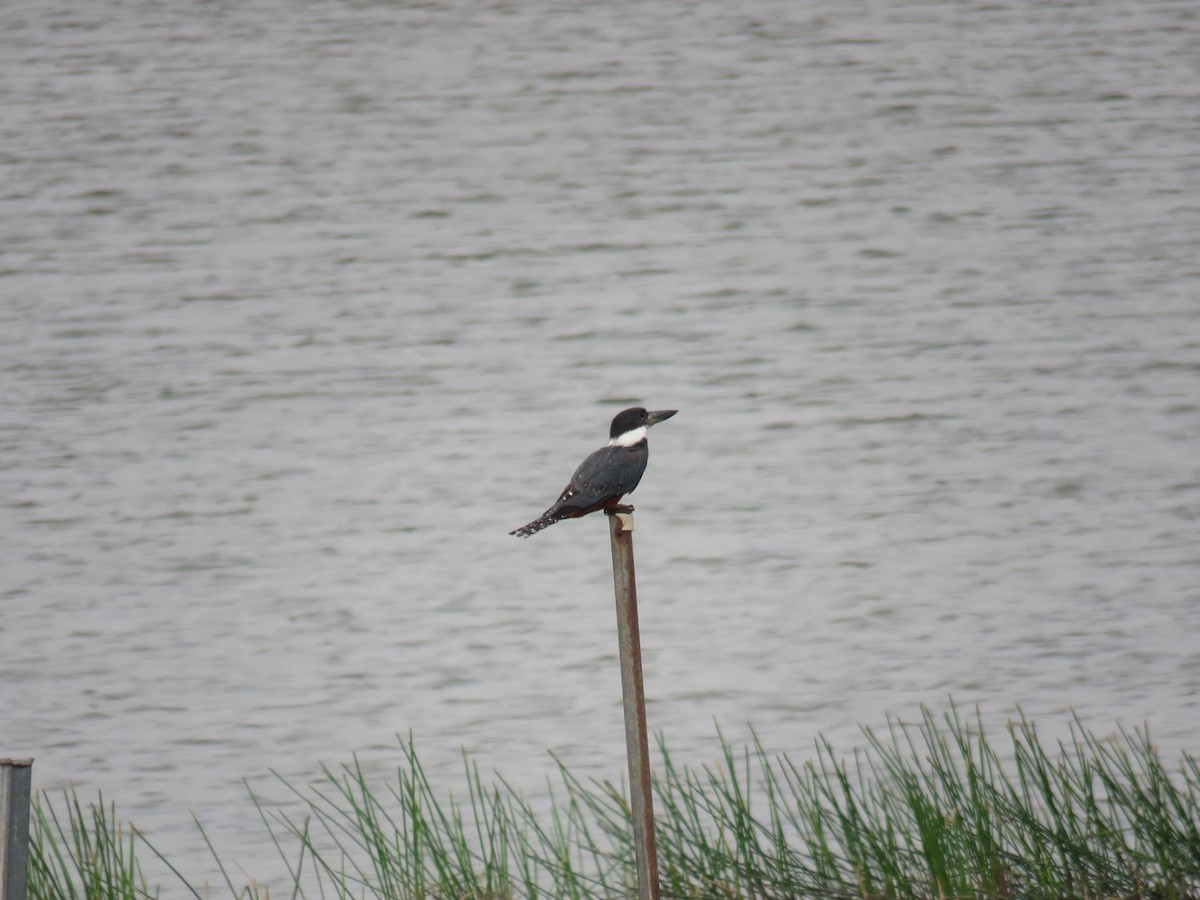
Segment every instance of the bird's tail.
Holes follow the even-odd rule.
[[[557,509],[551,508],[536,519],[525,525],[508,533],[508,534],[526,538],[536,533],[565,518]]]

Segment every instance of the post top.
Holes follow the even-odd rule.
[[[614,534],[629,533],[634,531],[633,517],[634,507],[624,504],[620,504],[603,510],[610,519],[615,519],[615,525]]]

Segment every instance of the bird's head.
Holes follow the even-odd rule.
[[[610,443],[619,446],[631,446],[637,443],[644,437],[648,428],[675,415],[678,410],[665,410],[649,411],[640,407],[623,410],[615,416],[610,427]]]

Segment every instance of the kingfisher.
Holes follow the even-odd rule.
[[[647,465],[648,457],[647,431],[650,427],[675,415],[677,410],[648,411],[640,407],[623,410],[611,422],[609,443],[589,455],[579,466],[555,503],[537,519],[509,533],[521,537],[528,537],[561,520],[580,517],[598,510],[616,508],[624,495],[632,492],[638,485]]]

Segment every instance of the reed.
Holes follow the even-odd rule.
[[[105,803],[102,797],[85,807],[74,792],[66,792],[61,805],[56,807],[43,796],[38,798],[32,809],[30,850],[28,868],[30,897],[58,900],[81,900],[85,898],[118,898],[131,900],[148,896],[149,890],[137,856],[136,832],[117,818],[114,805]]]
[[[1200,767],[1187,753],[1177,771],[1168,771],[1145,730],[1121,731],[1115,738],[1101,739],[1073,720],[1066,740],[1047,747],[1026,718],[1008,723],[1004,755],[986,738],[979,714],[964,720],[953,706],[940,717],[926,708],[912,725],[890,720],[882,733],[864,728],[865,746],[846,758],[822,738],[804,763],[767,753],[758,741],[736,749],[719,735],[719,760],[709,767],[679,766],[660,740],[661,763],[655,784],[660,875],[665,898],[885,897],[942,898],[1137,898],[1175,900],[1200,897]],[[487,783],[472,760],[465,760],[466,794],[460,799],[440,791],[426,778],[411,737],[400,742],[402,757],[394,782],[383,788],[368,782],[358,761],[325,771],[316,790],[291,787],[299,813],[265,808],[252,794],[252,802],[290,874],[290,883],[272,887],[275,896],[335,898],[604,898],[629,896],[636,886],[629,803],[620,784],[579,779],[558,762],[545,805],[538,810],[501,778]],[[137,853],[161,854],[101,802],[85,806],[70,792],[60,801],[40,796],[32,822],[31,898],[139,898],[160,896],[143,876]],[[236,884],[214,851],[221,888],[197,888],[183,876],[164,895],[268,897],[260,884]]]

